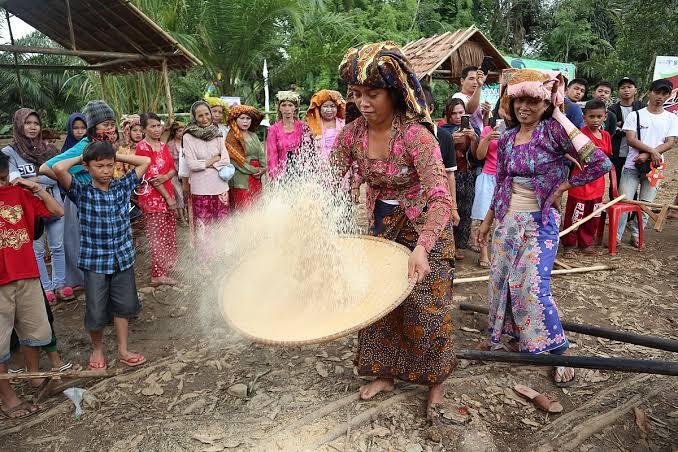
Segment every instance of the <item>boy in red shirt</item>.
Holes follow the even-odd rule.
[[[0,373],[6,373],[10,354],[11,332],[15,329],[23,348],[27,371],[37,371],[39,359],[39,347],[49,344],[52,340],[52,333],[44,304],[37,263],[33,249],[33,239],[36,218],[40,217],[47,218],[64,215],[63,207],[37,183],[19,178],[14,180],[13,185],[9,185],[9,158],[1,153],[0,158]],[[34,414],[39,408],[19,399],[11,387],[9,380],[3,379],[0,383],[1,412],[8,418],[19,418]]]
[[[605,189],[605,177],[601,178],[582,186],[569,189],[563,228],[566,228],[590,214],[601,205]],[[606,105],[600,100],[591,100],[586,103],[584,110],[584,126],[581,130],[592,142],[608,156],[612,154],[611,138],[608,132],[601,128],[606,118]],[[563,244],[565,248],[564,258],[575,258],[575,247],[579,247],[583,255],[595,255],[599,254],[592,247],[595,235],[597,231],[600,219],[600,214],[562,237]],[[579,168],[574,168],[571,177],[579,172]]]

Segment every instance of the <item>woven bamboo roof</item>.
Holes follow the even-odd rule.
[[[94,69],[109,73],[126,73],[132,71],[161,70],[165,59],[168,69],[187,69],[194,65],[202,64],[199,60],[128,0],[0,0],[0,6],[65,48],[71,55],[78,56],[90,64],[84,68]]]
[[[492,82],[497,82],[502,69],[510,68],[509,63],[505,61],[499,52],[475,25],[468,28],[420,39],[407,44],[403,49],[417,75],[421,79],[427,76],[446,79],[452,82],[457,82],[464,67],[471,66],[480,66],[485,55],[493,56],[493,63],[488,80]]]

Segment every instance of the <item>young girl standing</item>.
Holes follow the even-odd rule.
[[[144,113],[139,120],[145,136],[136,146],[136,155],[151,157],[151,163],[138,190],[138,199],[140,208],[144,215],[145,225],[152,261],[151,286],[168,285],[174,285],[178,283],[168,275],[174,270],[177,252],[176,243],[176,204],[172,179],[176,174],[173,160],[167,145],[160,140],[163,129],[160,119],[156,113]]]
[[[177,121],[174,121],[170,127],[168,142],[167,144],[174,163],[175,169],[179,172],[180,168],[179,161],[183,151],[182,141],[185,124]],[[182,221],[187,221],[188,215],[186,210],[188,202],[188,200],[183,197],[184,190],[181,173],[172,178],[172,184],[174,188],[176,201],[177,201],[177,210]]]
[[[120,126],[120,136],[117,153],[126,154],[124,155],[134,154],[136,146],[144,137],[143,131],[140,122],[140,116],[136,114],[123,116]],[[132,168],[128,165],[117,161],[114,172],[114,178],[119,178],[124,176]]]

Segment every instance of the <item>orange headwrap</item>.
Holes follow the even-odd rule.
[[[248,131],[252,133],[256,131],[263,119],[263,114],[254,107],[245,105],[236,105],[230,108],[228,116],[228,124],[230,128],[225,141],[225,144],[232,162],[239,166],[243,166],[246,161],[246,153],[244,140],[236,122],[238,117],[244,114],[250,117],[252,121]]]
[[[346,103],[342,96],[338,91],[330,90],[321,90],[312,96],[309,107],[306,113],[306,120],[312,133],[316,137],[322,135],[322,125],[321,108],[322,104],[328,101],[331,101],[335,103],[337,107],[337,117],[344,119],[345,117],[345,109]]]

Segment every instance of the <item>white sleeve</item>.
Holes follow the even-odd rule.
[[[627,131],[632,131],[636,132],[637,130],[637,120],[640,114],[640,110],[636,113],[635,111],[628,114],[622,128],[622,130]]]
[[[671,137],[677,137],[678,139],[678,114],[670,113],[673,118],[668,136]]]
[[[189,177],[189,170],[185,159],[183,146],[179,150],[178,176],[181,177]]]

